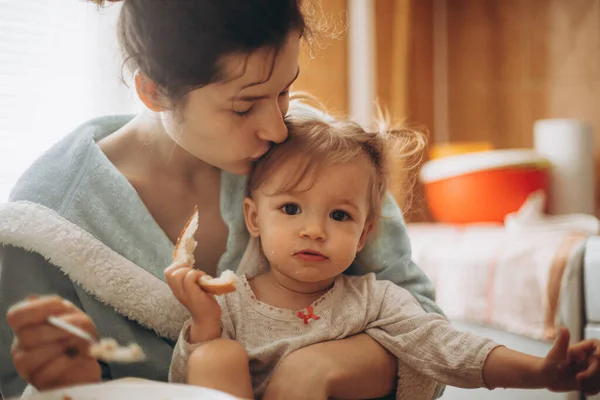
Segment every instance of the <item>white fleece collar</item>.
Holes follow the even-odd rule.
[[[87,292],[125,317],[137,321],[140,325],[153,330],[160,336],[176,340],[184,323],[189,317],[188,311],[176,300],[167,284],[150,273],[109,248],[84,229],[67,220],[51,209],[31,202],[22,201],[0,204],[0,244],[9,245],[38,253],[60,269]]]

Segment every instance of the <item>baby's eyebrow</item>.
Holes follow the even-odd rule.
[[[358,210],[359,208],[357,204],[353,201],[348,199],[342,199],[340,202],[340,204],[349,206],[353,208]]]

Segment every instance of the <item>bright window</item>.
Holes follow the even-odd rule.
[[[0,0],[0,201],[5,201],[16,180],[35,158],[78,125],[93,117],[110,114],[135,113],[140,107],[131,91],[121,81],[122,63],[115,37],[116,21],[120,4],[116,4],[101,10],[93,4],[80,0]]]

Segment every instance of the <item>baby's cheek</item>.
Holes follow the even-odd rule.
[[[355,230],[351,230],[351,231],[345,233],[344,237],[343,238],[344,245],[348,250],[348,252],[355,252],[359,245],[361,238],[361,233]]]
[[[268,259],[275,257],[282,251],[286,241],[284,239],[281,235],[277,235],[277,234],[273,232],[269,232],[269,234],[263,235],[261,236],[261,240],[264,252]]]
[[[352,236],[353,237],[347,237],[344,241],[339,243],[336,250],[337,255],[339,260],[348,266],[353,262],[357,254],[358,250],[358,244],[359,240]]]

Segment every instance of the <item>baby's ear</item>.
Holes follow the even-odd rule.
[[[368,222],[366,222],[364,228],[358,243],[357,249],[357,253],[361,251],[364,247],[368,238],[369,235],[373,229],[373,224]]]
[[[260,235],[258,220],[257,204],[252,198],[246,197],[244,201],[244,216],[247,229],[252,237],[259,237]]]

